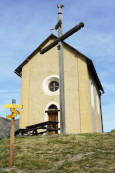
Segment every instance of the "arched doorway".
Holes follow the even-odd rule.
[[[52,104],[48,107],[48,110],[46,111],[48,115],[48,121],[54,122],[58,122],[59,121],[58,118],[58,111],[59,111],[56,105]],[[55,124],[52,124],[49,126],[51,130],[52,129],[54,131],[49,131],[49,134],[58,134],[58,123],[53,123]]]
[[[47,109],[49,110],[48,115],[48,121],[54,121],[58,122],[58,115],[57,106],[56,105],[52,105]]]

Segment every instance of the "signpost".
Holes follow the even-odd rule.
[[[7,108],[18,108],[22,109],[22,105],[10,104],[5,104],[4,107]]]
[[[21,110],[22,106],[23,105],[16,105],[16,100],[12,99],[12,104],[7,104],[3,106],[6,108],[10,108],[11,112],[11,115],[7,115],[6,117],[7,119],[11,118],[11,122],[10,135],[10,144],[9,159],[9,167],[11,168],[12,167],[13,159],[13,155],[14,141],[14,135],[15,121],[15,117],[18,116],[16,115],[21,113],[14,108],[20,108]]]

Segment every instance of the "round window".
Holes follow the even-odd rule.
[[[52,75],[48,76],[48,77],[44,79],[43,83],[42,87],[43,85],[43,89],[46,94],[50,96],[59,95],[59,76],[57,75]]]
[[[51,81],[49,84],[49,90],[53,92],[57,91],[59,88],[59,82],[55,81]]]

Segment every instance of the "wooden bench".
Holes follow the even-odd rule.
[[[32,135],[33,136],[43,134],[48,134],[53,131],[56,132],[61,129],[59,128],[51,128],[52,125],[57,124],[58,124],[58,122],[52,121],[48,121],[44,122],[28,126],[24,129],[19,129],[16,131],[15,132],[15,136],[20,135]],[[39,130],[43,130],[45,131],[40,131],[39,133]]]

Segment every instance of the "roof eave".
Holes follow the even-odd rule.
[[[87,62],[89,70],[91,70],[92,71],[97,84],[99,90],[103,91],[102,92],[101,94],[105,93],[104,92],[104,90],[98,76],[95,68],[93,64],[92,59],[91,61],[88,57],[87,60]]]
[[[31,54],[17,67],[14,71],[14,74],[15,72],[18,76],[22,77],[21,76],[22,67],[29,62],[29,61],[35,54],[39,52],[45,43],[52,37],[58,38],[53,34],[52,34],[44,40]]]

